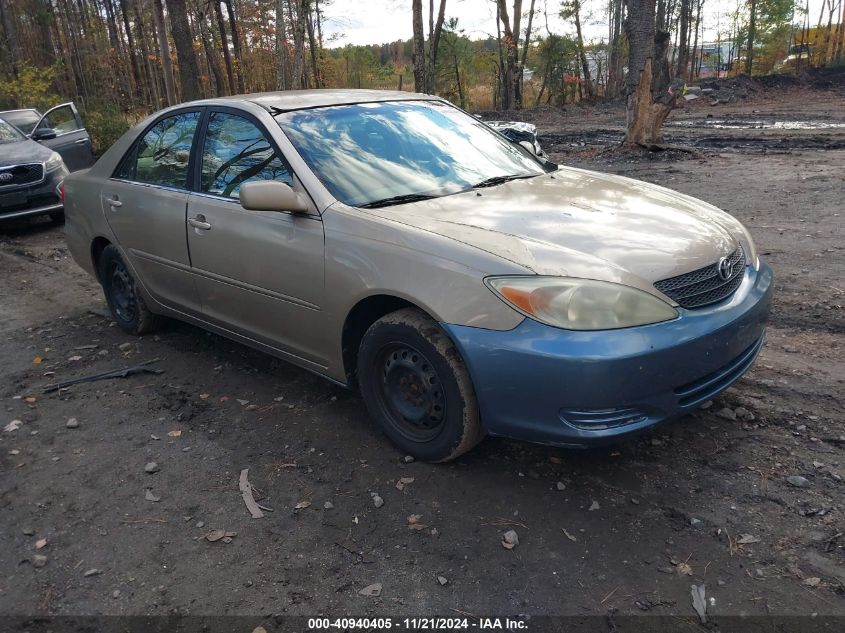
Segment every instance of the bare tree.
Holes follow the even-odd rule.
[[[502,108],[507,109],[512,109],[518,106],[517,98],[520,91],[521,74],[519,70],[518,45],[522,6],[522,0],[513,0],[513,22],[510,18],[505,0],[497,0],[499,20],[501,21],[505,44],[505,63],[503,81],[503,99]]]
[[[153,0],[153,14],[163,72],[166,95],[168,105],[173,105],[177,102],[174,76],[171,58],[171,54],[164,22],[164,16],[162,0]]]
[[[750,14],[747,39],[745,66],[745,73],[751,76],[753,64],[753,53],[754,41],[756,37],[757,0],[750,0]]]
[[[640,146],[649,147],[664,144],[662,125],[674,105],[674,96],[670,89],[668,54],[670,39],[668,31],[657,31],[655,23],[655,0],[626,0],[627,14],[624,27],[629,43],[629,67],[625,83],[627,118],[627,128],[623,146],[628,149]]]
[[[219,0],[212,0],[223,52],[224,61],[227,73],[227,80],[230,94],[236,94],[235,75],[231,55],[229,48],[225,24]],[[281,7],[282,0],[279,0],[279,7]]]
[[[190,101],[199,99],[201,95],[199,81],[199,70],[192,44],[193,40],[187,15],[185,0],[166,0],[174,43],[176,47],[179,72],[179,79],[182,101]]]

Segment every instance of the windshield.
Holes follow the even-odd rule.
[[[515,146],[472,117],[447,104],[434,101],[402,101],[369,103],[302,110],[279,115],[275,118],[304,160],[337,199],[351,206],[375,206],[380,201],[397,203],[457,193],[483,183],[488,186],[508,179],[530,177],[546,173],[541,165],[527,152]]]
[[[25,137],[15,128],[4,120],[0,119],[0,144],[4,144],[16,142],[23,140]]]

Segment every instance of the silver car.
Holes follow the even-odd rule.
[[[772,290],[772,272],[760,259],[748,231],[735,218],[701,201],[643,182],[553,165],[439,98],[413,93],[341,90],[319,90],[250,95],[188,103],[159,112],[126,134],[90,170],[74,173],[65,182],[68,245],[77,262],[100,281],[116,322],[131,335],[153,331],[163,315],[184,320],[296,364],[342,385],[359,387],[371,416],[403,452],[430,461],[447,461],[470,449],[487,433],[561,446],[583,446],[615,440],[692,409],[726,389],[749,368],[762,346]]]

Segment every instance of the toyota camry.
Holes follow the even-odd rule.
[[[613,441],[699,407],[743,376],[761,349],[772,290],[772,271],[759,257],[750,233],[732,216],[700,200],[640,181],[552,164],[440,98],[405,92],[318,90],[245,95],[183,104],[152,115],[115,143],[91,169],[74,173],[64,181],[68,244],[76,261],[99,280],[116,323],[131,336],[153,331],[164,317],[181,319],[286,360],[343,385],[359,389],[371,417],[403,452],[428,461],[446,461],[466,452],[488,434],[574,448]]]

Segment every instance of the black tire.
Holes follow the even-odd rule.
[[[405,453],[423,461],[436,462],[450,461],[473,448],[484,437],[477,402],[469,373],[457,349],[436,322],[417,309],[407,308],[388,314],[377,321],[367,330],[360,344],[357,362],[357,374],[362,396],[370,414],[390,439]]]
[[[135,335],[140,335],[152,332],[159,328],[162,321],[161,317],[150,312],[137,288],[137,284],[116,247],[110,244],[103,251],[100,257],[98,268],[99,278],[109,307],[115,321],[125,332]]]

